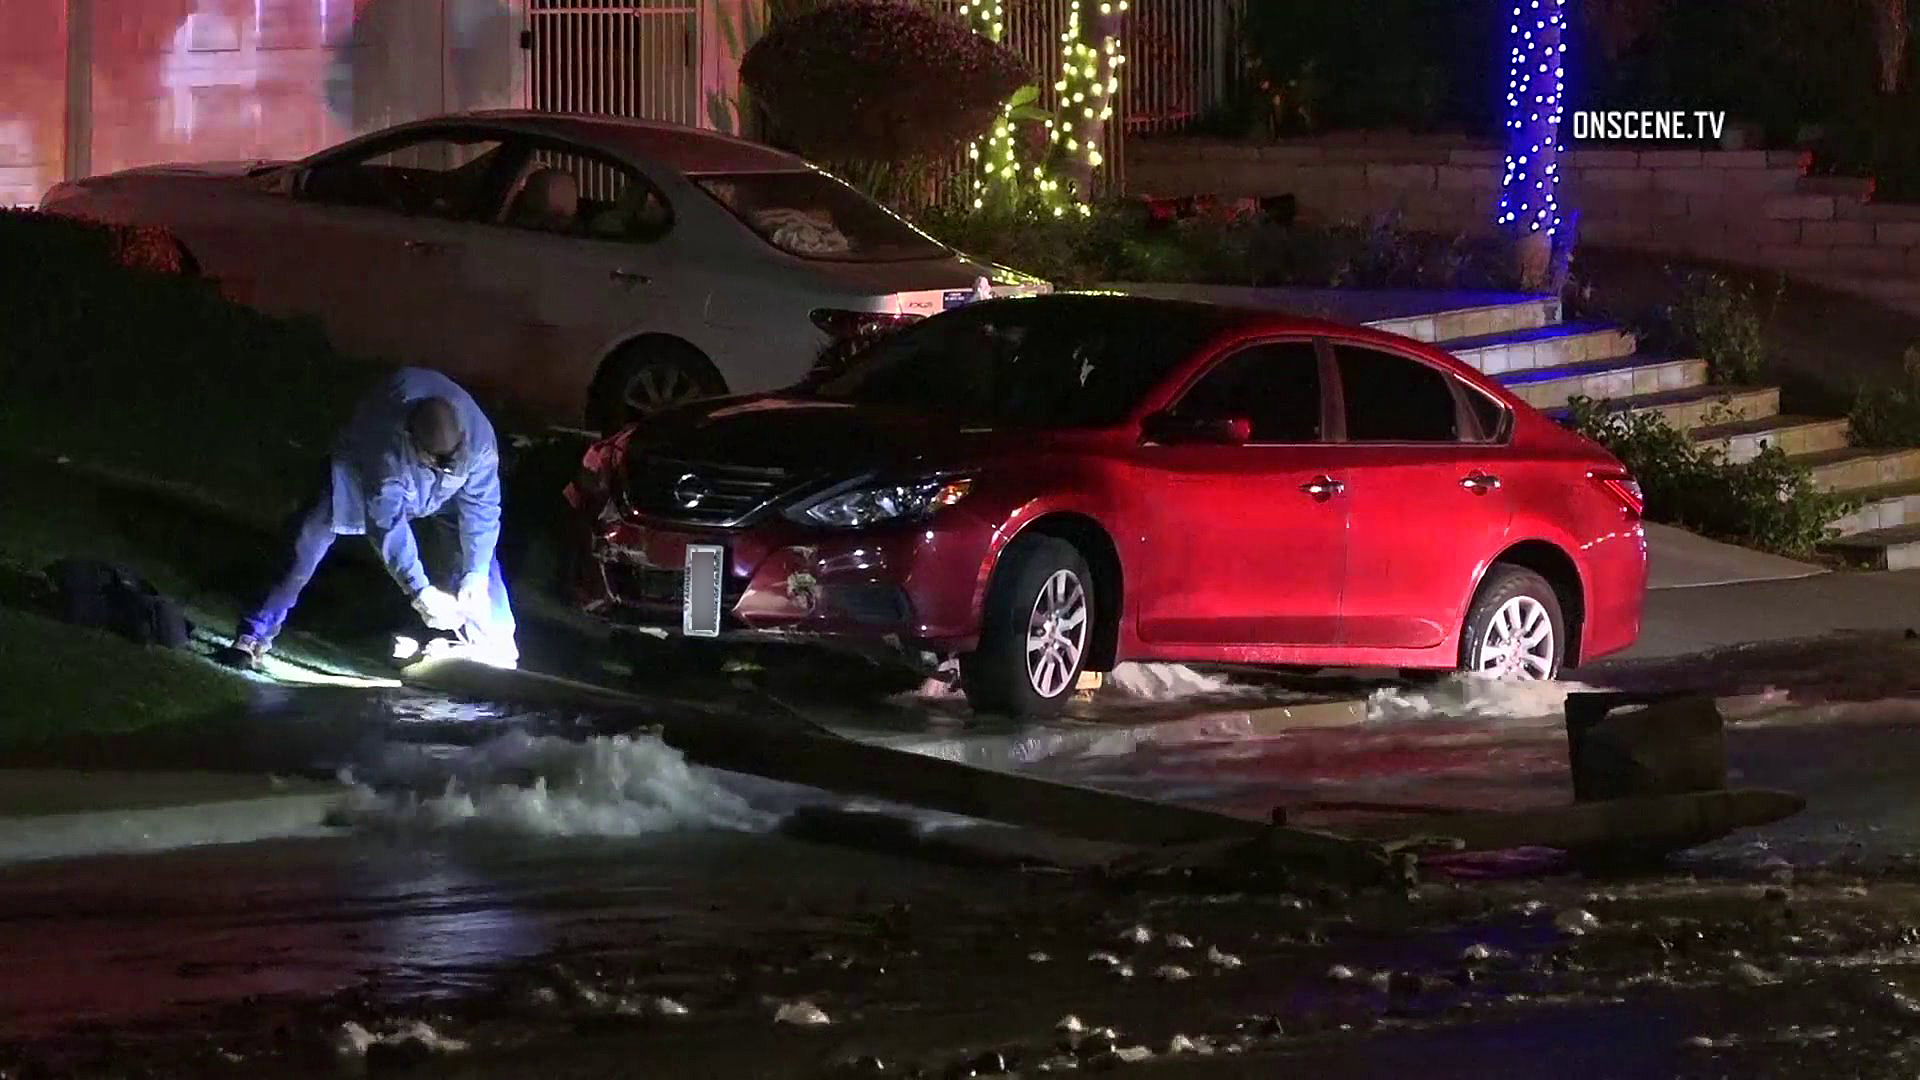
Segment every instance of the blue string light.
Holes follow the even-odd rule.
[[[1516,0],[1508,30],[1511,42],[1508,94],[1508,146],[1496,222],[1502,226],[1525,227],[1528,233],[1543,231],[1551,238],[1562,222],[1555,191],[1562,177],[1555,156],[1566,149],[1558,139],[1565,108],[1564,0],[1529,0]]]

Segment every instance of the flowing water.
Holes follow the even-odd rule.
[[[809,842],[789,827],[807,809],[883,811],[918,836],[973,829],[961,819],[863,803],[695,766],[628,720],[485,708],[395,692],[297,697],[249,727],[124,749],[137,760],[222,761],[339,779],[313,819],[256,827],[148,838],[148,854],[126,857],[99,835],[0,870],[0,1062],[111,1072],[119,1053],[195,1076],[218,1065],[291,1071],[370,1054],[426,1022],[425,1052],[525,1067],[514,1046],[595,1047],[541,1042],[601,1024],[618,1045],[664,1046],[700,1075],[815,1075],[846,1058],[939,1062],[1017,1043],[1027,1060],[1097,1061],[1102,1044],[1051,1032],[1064,1012],[1118,1028],[1112,1048],[1213,1068],[1247,1053],[1288,1060],[1286,1068],[1360,1077],[1411,1067],[1439,1076],[1785,1075],[1903,1073],[1918,1052],[1899,1032],[1920,1033],[1920,821],[1911,782],[1920,760],[1920,702],[1816,702],[1762,693],[1727,702],[1732,780],[1804,792],[1806,814],[1690,853],[1670,875],[1609,884],[1549,873],[1553,860],[1481,864],[1482,882],[1426,885],[1417,898],[1357,898],[1303,887],[1273,896],[1100,888],[1069,874],[939,862]],[[1009,761],[1040,776],[1253,814],[1328,799],[1525,808],[1566,801],[1565,686],[1520,689],[1454,680],[1372,693],[1361,724],[1260,738],[1117,743],[1021,735],[1035,749]],[[1257,689],[1166,668],[1115,678],[1127,695],[1240,700]]]

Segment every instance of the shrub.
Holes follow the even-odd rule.
[[[1584,397],[1572,401],[1567,425],[1610,450],[1635,477],[1646,495],[1646,516],[1653,521],[1683,527],[1709,537],[1789,555],[1803,555],[1829,536],[1829,524],[1858,506],[1857,501],[1817,491],[1808,472],[1788,459],[1778,448],[1770,447],[1749,462],[1730,462],[1718,451],[1701,445],[1654,413],[1624,413]]]
[[[1186,217],[1160,222],[1138,201],[1101,204],[1088,216],[1057,216],[1034,201],[1002,210],[935,209],[920,216],[922,226],[946,243],[975,256],[1032,273],[1069,288],[1105,281],[1188,282],[1263,286],[1517,288],[1500,243],[1403,229],[1393,218],[1334,224],[1294,224],[1275,220],[1251,206],[1210,207],[1200,202]]]
[[[1734,385],[1752,385],[1761,379],[1768,367],[1765,344],[1767,320],[1772,305],[1765,313],[1753,287],[1713,273],[1694,272],[1674,280],[1677,299],[1644,321],[1639,328],[1659,347],[1673,349],[1706,359],[1713,381]],[[1778,288],[1771,303],[1778,304]]]
[[[1852,441],[1859,446],[1874,448],[1920,447],[1920,344],[1905,350],[1902,380],[1889,385],[1866,386],[1859,390],[1849,414]]]
[[[936,158],[956,152],[990,125],[1012,93],[1033,79],[1020,57],[953,19],[904,0],[837,0],[779,21],[747,52],[741,68],[742,81],[769,112],[780,135],[802,153],[822,161],[905,162]]]
[[[1504,5],[1488,0],[1369,0],[1365,3],[1328,3],[1323,0],[1265,0],[1245,5],[1243,33],[1250,51],[1249,80],[1267,103],[1265,123],[1279,133],[1317,128],[1398,128],[1496,131],[1500,120],[1486,72],[1506,62]]]

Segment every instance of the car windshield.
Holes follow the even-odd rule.
[[[988,302],[940,315],[884,338],[859,355],[848,369],[803,391],[817,400],[900,407],[996,427],[1085,428],[1110,426],[1123,420],[1139,401],[1221,328],[1221,315],[1202,308],[1083,298],[1056,297]]]
[[[952,252],[849,186],[825,174],[812,171],[787,172],[694,176],[693,181],[771,245],[798,257],[818,260],[876,262],[945,258]]]

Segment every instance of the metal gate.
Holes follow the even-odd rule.
[[[528,107],[534,110],[619,116],[698,125],[701,108],[701,74],[698,5],[690,0],[532,0],[527,13],[527,69]]]

